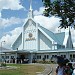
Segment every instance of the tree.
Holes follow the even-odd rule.
[[[52,0],[42,0],[43,4],[45,7],[44,13],[43,11],[44,16],[48,16],[46,17],[53,15],[53,16],[57,16],[61,18],[60,22],[61,22],[60,26],[58,27],[63,28],[69,28],[67,27],[71,26],[75,28],[75,0],[54,0],[52,3]]]

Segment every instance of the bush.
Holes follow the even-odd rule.
[[[1,67],[6,67],[6,63],[1,63]]]
[[[49,61],[37,61],[37,63],[48,64],[57,64],[55,62]]]

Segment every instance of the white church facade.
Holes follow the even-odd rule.
[[[28,14],[28,18],[27,21],[25,21],[24,25],[23,23],[22,31],[18,37],[17,38],[12,45],[12,50],[8,50],[3,52],[4,54],[1,55],[5,57],[2,58],[6,57],[5,60],[6,58],[6,62],[10,62],[10,60],[14,58],[16,60],[21,59],[22,61],[22,62],[26,59],[28,59],[28,62],[31,63],[32,63],[32,60],[35,59],[38,61],[41,61],[44,57],[46,61],[50,61],[50,60],[52,56],[56,56],[59,55],[69,59],[69,60],[74,61],[75,61],[75,50],[73,49],[73,45],[71,37],[71,33],[69,29],[68,37],[66,40],[65,33],[66,32],[54,33],[47,29],[43,27],[38,23],[35,21],[34,20],[33,15],[33,11],[31,6],[30,4],[30,9]],[[66,42],[65,44],[63,43]]]

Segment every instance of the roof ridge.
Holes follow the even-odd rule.
[[[55,33],[54,33],[51,31],[47,29],[42,26],[38,25],[43,28],[49,32],[51,32],[48,34],[48,33],[44,31],[49,37],[50,35],[50,37],[59,44],[62,45],[61,43],[57,38],[56,36],[55,38]],[[51,33],[51,37],[50,34],[50,33]],[[53,35],[54,36],[52,36],[52,35]],[[57,40],[55,40],[55,39],[56,39]]]

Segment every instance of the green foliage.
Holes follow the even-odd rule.
[[[40,60],[42,61],[37,61],[36,63],[48,64],[56,64],[56,62],[49,61],[45,60],[47,61]]]
[[[45,7],[44,13],[43,14],[48,17],[49,16],[54,15],[52,16],[57,16],[61,17],[61,21],[60,19],[61,25],[58,27],[63,28],[67,28],[69,26],[73,26],[75,29],[75,0],[55,0],[52,2],[51,3],[52,0],[42,0],[43,4]]]
[[[6,63],[1,63],[1,67],[6,67]]]

